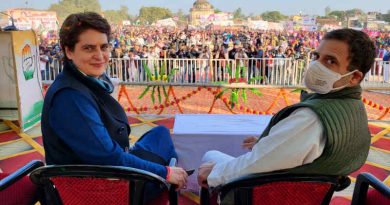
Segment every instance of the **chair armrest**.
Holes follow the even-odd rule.
[[[210,188],[210,192],[218,192],[222,191],[229,190],[234,187],[237,187],[247,182],[255,184],[259,182],[260,181],[261,183],[265,183],[269,181],[274,181],[273,179],[278,176],[286,177],[287,173],[285,172],[269,172],[267,173],[260,173],[252,174],[236,178],[230,181],[229,181],[225,184]]]
[[[386,185],[381,181],[371,174],[369,173],[364,173],[360,174],[360,179],[359,176],[357,180],[362,180],[362,181],[367,183],[380,192],[385,195],[389,197],[390,197],[390,187]]]
[[[348,187],[351,183],[351,181],[349,177],[347,176],[341,176],[338,181],[339,181],[338,185],[335,187],[335,191],[341,191]]]
[[[178,194],[176,190],[177,185],[171,184],[169,188],[169,197],[170,205],[177,205],[178,203]],[[175,158],[171,158],[169,165],[169,167],[175,167],[177,164],[177,159]]]
[[[44,164],[42,161],[38,160],[34,160],[30,162],[17,170],[8,176],[0,180],[0,191],[1,191],[7,188],[22,178],[27,175],[32,171],[39,167],[44,166]]]
[[[367,195],[367,192],[370,185],[379,192],[385,196],[389,198],[390,198],[390,188],[381,181],[371,174],[369,173],[362,173],[358,175],[353,194],[352,203],[351,202],[352,205],[363,204],[366,199]]]

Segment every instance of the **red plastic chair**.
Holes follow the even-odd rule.
[[[170,204],[177,204],[177,195],[169,194],[170,185],[162,178],[152,173],[142,170],[132,168],[117,166],[81,165],[58,165],[56,166],[48,166],[39,168],[32,172],[30,176],[31,180],[37,185],[43,187],[46,199],[49,204],[81,205],[89,204],[100,205],[114,204],[118,205],[123,204],[139,205],[144,204],[144,197],[147,184],[153,184],[165,190],[168,196]]]
[[[223,204],[260,205],[277,205],[281,204],[296,205],[324,205],[329,203],[334,191],[339,191],[350,185],[350,179],[346,177],[332,176],[308,175],[304,175],[281,173],[270,173],[268,174],[258,174],[252,175],[235,180],[222,186],[218,187],[211,191],[211,198],[209,190],[205,189],[201,190],[201,205],[215,204],[218,199],[222,205]]]
[[[358,175],[354,190],[352,201],[351,205],[390,205],[390,187],[385,184],[370,173],[362,173]],[[369,189],[369,186],[373,187],[371,188],[373,189]]]
[[[4,173],[0,173],[0,204],[5,205],[23,205],[34,204],[40,200],[40,194],[38,189],[30,180],[27,175],[35,169],[44,165],[43,161],[33,160],[21,168],[10,174]]]

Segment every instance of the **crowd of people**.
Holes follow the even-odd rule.
[[[302,60],[299,66],[304,69],[306,60],[314,58],[310,53],[317,48],[321,39],[327,33],[322,31],[311,32],[307,31],[266,31],[242,29],[204,30],[191,30],[187,29],[132,26],[128,27],[113,27],[110,43],[111,48],[110,59],[122,59],[121,63],[117,61],[110,64],[113,75],[125,81],[140,81],[145,80],[145,73],[141,74],[143,69],[143,64],[146,59],[150,69],[154,69],[155,60],[164,59],[214,59],[212,64],[205,60],[200,63],[205,73],[209,73],[211,66],[214,74],[202,78],[205,83],[212,79],[216,81],[223,80],[226,73],[224,60],[247,59],[244,66],[248,68],[248,73],[244,76],[249,78],[259,76],[271,77],[270,67],[288,72],[292,68],[283,68],[291,65],[289,60]],[[64,56],[55,35],[51,35],[53,39],[41,39],[41,70],[43,79],[53,79],[62,66],[60,59]],[[366,31],[376,46],[377,57],[387,61],[390,57],[390,32],[378,32]],[[177,66],[171,60],[168,64],[167,72]],[[195,75],[190,76],[185,74],[188,81],[195,81]],[[267,59],[263,61],[255,60],[259,58]],[[192,68],[193,72],[199,68]]]
[[[138,58],[195,58],[232,59],[240,57],[255,58],[265,58],[269,57],[280,58],[289,58],[302,59],[306,57],[308,53],[317,47],[325,32],[321,31],[312,32],[306,31],[267,31],[240,29],[206,30],[193,30],[173,28],[141,27],[114,27],[113,32],[113,37],[110,42],[112,46],[111,58],[116,58],[131,57]],[[389,49],[390,41],[390,32],[372,32],[368,31],[377,48],[377,57],[381,58],[385,57]],[[49,57],[58,57],[60,50],[58,40],[54,34],[51,39],[41,39],[41,48],[49,53]]]

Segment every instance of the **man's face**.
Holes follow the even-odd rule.
[[[319,61],[322,64],[329,69],[342,75],[346,74],[350,72],[348,69],[349,63],[349,46],[344,42],[336,40],[323,40],[320,44],[315,53],[315,59]],[[349,83],[355,74],[351,74],[342,78],[334,83],[333,87],[339,87]]]

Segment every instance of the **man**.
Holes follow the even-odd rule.
[[[383,61],[390,61],[390,45],[386,45],[388,46],[385,46],[385,50],[384,54]]]
[[[390,45],[387,45],[386,52],[386,53],[383,58],[383,72],[384,82],[389,82],[390,74]]]
[[[239,42],[238,40],[234,42],[234,46],[233,49],[231,49],[228,53],[229,59],[235,59],[235,56],[241,46],[240,40]]]
[[[305,75],[305,85],[315,93],[307,95],[305,99],[300,103],[284,108],[275,115],[259,139],[251,137],[244,140],[243,146],[250,149],[251,151],[236,158],[227,155],[217,151],[208,151],[202,160],[207,163],[202,164],[199,169],[198,182],[203,187],[215,187],[242,176],[255,173],[271,172],[278,170],[284,170],[290,173],[300,173],[334,175],[347,175],[361,167],[364,163],[367,157],[370,144],[370,136],[365,108],[361,100],[362,89],[359,84],[373,64],[375,56],[375,48],[373,44],[365,33],[349,29],[341,29],[327,33],[315,53],[316,59],[309,67]],[[218,162],[214,159],[219,158]]]
[[[45,48],[41,47],[39,48],[40,60],[40,68],[42,80],[49,80],[49,69],[46,68],[48,67],[47,65],[49,61],[49,56],[47,55],[46,54]]]

